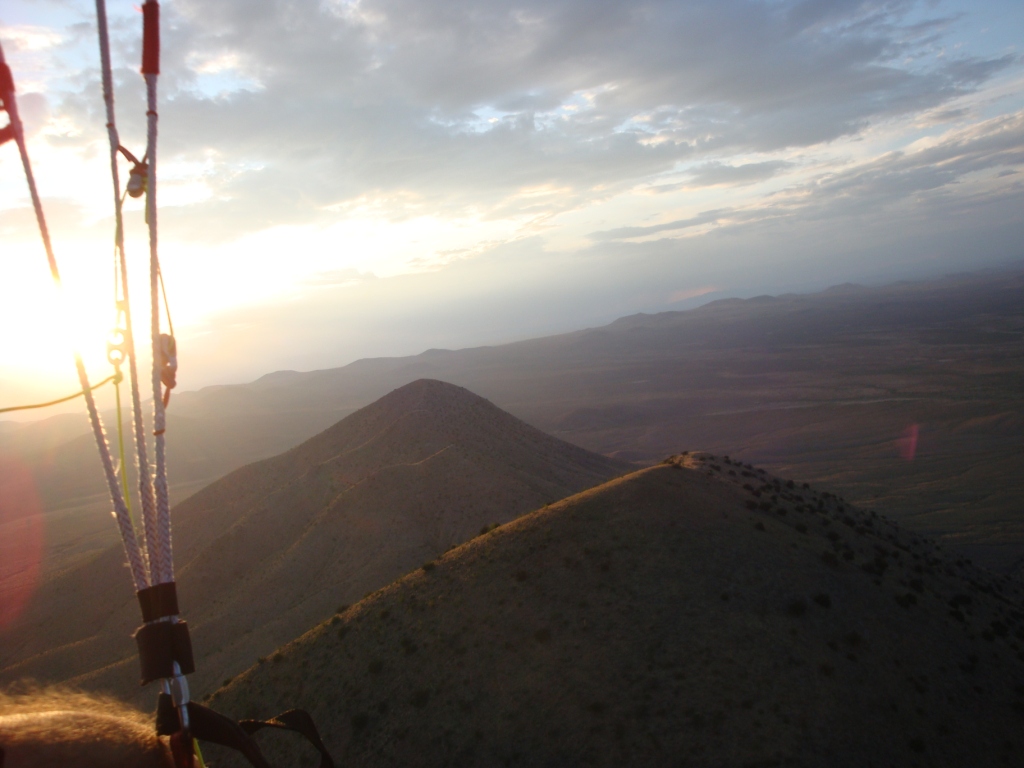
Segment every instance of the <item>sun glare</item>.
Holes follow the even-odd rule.
[[[50,278],[41,247],[26,245],[9,248],[0,267],[0,323],[10,331],[0,334],[0,357],[4,390],[23,391],[27,389],[37,391],[42,398],[62,394],[69,385],[78,385],[73,373],[73,354],[81,354],[92,379],[110,375],[110,367],[106,360],[106,342],[114,320],[111,272],[105,269],[101,273],[81,267],[95,259],[63,259],[63,286],[58,289]],[[18,388],[5,383],[13,379],[22,383]]]

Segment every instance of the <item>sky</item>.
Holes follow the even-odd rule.
[[[498,343],[597,325],[631,313],[686,309],[717,298],[817,290],[846,281],[874,284],[1024,262],[1024,5],[1017,0],[714,0],[704,1],[511,0],[168,0],[163,3],[157,199],[161,259],[178,345],[182,388],[246,381],[273,370],[332,368],[360,358]],[[80,349],[94,379],[109,375],[104,346],[114,318],[112,277],[113,207],[93,3],[76,0],[5,0],[0,7],[0,39],[14,74],[31,154],[65,284],[60,296],[52,289],[14,143],[0,147],[0,406],[63,395],[76,389],[70,349]],[[139,71],[141,17],[136,4],[109,0],[119,127],[123,145],[141,155],[145,142],[144,86]],[[125,232],[136,320],[146,328],[147,244],[141,201],[128,200]]]

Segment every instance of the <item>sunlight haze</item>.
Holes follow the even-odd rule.
[[[179,346],[181,388],[248,380],[273,370],[338,367],[355,359],[504,342],[605,323],[626,314],[688,308],[722,297],[813,290],[848,281],[872,283],[1004,265],[1022,259],[1024,134],[1024,5],[1010,1],[756,2],[439,2],[435,0],[333,0],[318,3],[170,0],[163,3],[159,186],[161,254]],[[77,388],[69,349],[79,347],[94,378],[110,375],[103,348],[111,321],[113,215],[92,2],[7,0],[0,9],[0,37],[15,79],[32,158],[65,282],[65,310],[57,306],[14,143],[0,147],[0,395],[0,405],[59,396]],[[131,3],[111,2],[118,121],[123,143],[141,155],[144,143],[144,92],[138,69],[140,16]],[[128,200],[126,230],[134,302],[142,318],[148,293],[147,248],[141,201]]]

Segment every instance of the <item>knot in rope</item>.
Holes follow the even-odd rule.
[[[160,371],[160,380],[167,389],[163,398],[165,408],[170,399],[170,390],[176,386],[176,374],[178,366],[176,352],[176,341],[172,335],[162,333],[159,337],[160,342],[157,361]]]
[[[126,188],[128,195],[133,198],[138,198],[145,194],[148,188],[148,178],[149,168],[146,162],[136,161],[129,173],[129,179]]]

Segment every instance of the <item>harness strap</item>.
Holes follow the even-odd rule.
[[[252,720],[241,720],[238,725],[250,735],[266,727],[270,727],[297,732],[306,738],[321,754],[320,768],[334,768],[334,762],[322,741],[311,717],[305,710],[293,709],[280,714],[266,721]]]
[[[189,702],[187,706],[191,728],[191,735],[198,739],[221,745],[239,751],[254,768],[272,768],[251,735],[267,726],[296,732],[304,736],[321,754],[320,768],[334,768],[334,762],[322,741],[310,715],[303,710],[290,710],[266,721],[252,720],[235,721],[195,702]],[[171,696],[161,693],[158,699],[156,726],[157,734],[172,736],[180,732],[177,714]]]

